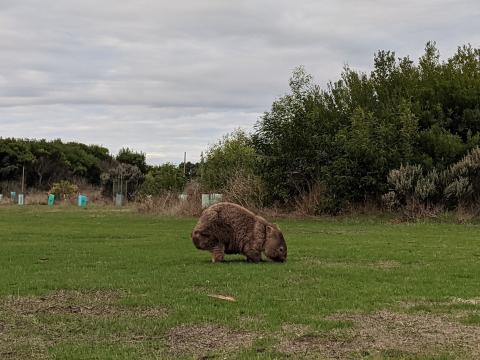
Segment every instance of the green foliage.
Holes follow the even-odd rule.
[[[23,166],[25,166],[27,186],[33,186],[42,189],[47,189],[55,182],[64,179],[72,180],[81,178],[92,184],[100,184],[100,173],[105,169],[112,160],[107,149],[96,145],[87,145],[73,142],[65,143],[59,140],[49,141],[44,140],[6,139],[0,138],[0,181],[14,181],[20,178]]]
[[[431,198],[433,183],[437,182],[433,172],[440,174],[462,158],[470,150],[480,144],[480,49],[469,46],[459,47],[456,54],[443,63],[434,42],[429,42],[417,65],[407,57],[397,59],[394,52],[380,51],[375,55],[373,69],[369,75],[346,68],[337,82],[330,83],[326,90],[321,90],[302,67],[296,68],[290,80],[290,93],[274,101],[270,111],[265,113],[258,122],[252,140],[260,161],[258,172],[267,184],[271,201],[279,200],[287,204],[317,183],[324,183],[328,189],[326,194],[334,208],[340,208],[347,204],[379,199],[389,188],[388,175],[391,170],[397,169],[403,164],[420,164],[427,175],[415,184],[417,194],[422,198]]]
[[[49,192],[50,194],[54,194],[57,198],[65,200],[70,198],[75,195],[78,191],[78,186],[72,183],[67,180],[63,180],[61,181],[53,184]]]
[[[204,159],[200,165],[201,177],[202,186],[208,191],[222,191],[233,177],[240,171],[245,174],[249,175],[254,173],[257,163],[255,150],[251,143],[250,137],[244,131],[238,130],[231,134],[224,136],[224,138],[209,148]]]
[[[143,184],[141,188],[141,193],[148,195],[159,195],[168,192],[181,192],[185,186],[186,182],[186,178],[183,174],[183,167],[178,167],[169,163],[167,163],[160,166],[152,167],[147,173]]]
[[[189,161],[185,162],[185,166],[183,162],[179,164],[178,168],[182,171],[182,175],[185,168],[185,176],[188,181],[192,180],[200,176],[200,164],[198,163],[193,163]]]
[[[116,159],[118,162],[135,166],[144,174],[148,171],[148,167],[146,163],[146,157],[145,153],[141,152],[136,152],[132,150],[127,147],[121,149],[116,157]]]

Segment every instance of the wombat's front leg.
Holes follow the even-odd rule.
[[[212,262],[222,262],[224,261],[224,257],[225,245],[223,244],[217,244],[212,250]]]
[[[261,256],[261,252],[255,249],[249,248],[251,249],[247,249],[244,251],[244,255],[247,257],[247,261],[250,262],[257,263],[261,261],[262,260]]]

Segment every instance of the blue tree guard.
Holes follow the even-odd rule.
[[[78,206],[81,207],[86,207],[87,203],[87,197],[84,195],[79,195],[78,198]]]

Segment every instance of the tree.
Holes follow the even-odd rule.
[[[129,164],[138,168],[144,174],[146,174],[148,170],[148,167],[146,163],[146,157],[145,153],[141,152],[136,152],[128,148],[121,148],[116,158],[116,160],[121,163]]]
[[[172,164],[168,163],[162,165],[153,167],[148,171],[141,189],[141,193],[149,195],[159,195],[168,192],[181,192],[186,184],[186,178],[183,174],[183,169]]]
[[[124,163],[120,163],[101,174],[102,186],[104,196],[113,196],[113,188],[115,183],[116,188],[115,191],[120,192],[120,188],[127,193],[127,198],[133,198],[137,193],[145,178],[144,174],[140,170],[137,166]]]
[[[252,146],[250,137],[243,130],[237,130],[232,133],[225,136],[217,143],[210,147],[206,153],[205,160],[201,167],[201,183],[207,191],[220,191],[225,188],[229,180],[234,176],[235,172],[241,170],[247,173],[253,173],[256,168],[256,155],[254,147]]]
[[[258,120],[252,140],[260,162],[258,172],[266,183],[272,201],[278,200],[286,204],[318,183],[326,185],[326,195],[340,203],[377,200],[388,186],[387,177],[389,171],[405,164],[419,164],[428,171],[436,169],[442,171],[455,162],[480,143],[480,50],[469,46],[459,47],[456,54],[445,62],[441,62],[435,43],[429,42],[417,65],[407,57],[397,59],[395,53],[390,51],[380,51],[375,54],[372,72],[368,74],[358,72],[346,67],[338,81],[329,83],[324,91],[320,89],[302,67],[295,69],[290,80],[290,92],[274,101],[270,110]]]

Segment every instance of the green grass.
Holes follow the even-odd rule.
[[[241,256],[227,256],[226,263],[212,264],[208,253],[196,250],[189,239],[196,220],[192,218],[165,218],[109,209],[88,209],[32,207],[0,207],[0,299],[38,299],[63,290],[81,290],[118,291],[118,296],[111,299],[111,306],[131,310],[112,315],[75,314],[62,311],[16,312],[0,311],[0,358],[23,358],[27,357],[120,359],[141,358],[176,358],[181,356],[170,351],[169,334],[180,325],[216,324],[241,332],[255,334],[254,344],[226,354],[230,358],[284,358],[278,344],[301,335],[285,330],[285,325],[298,325],[305,329],[303,336],[321,337],[351,331],[354,324],[350,321],[329,317],[334,314],[371,313],[385,309],[415,313],[451,316],[464,312],[458,323],[476,330],[480,324],[478,302],[461,306],[448,303],[453,298],[472,299],[480,297],[480,239],[478,226],[440,223],[394,224],[371,219],[315,220],[282,219],[278,221],[287,239],[289,258],[285,264],[266,262],[258,264],[245,263]],[[352,357],[400,359],[448,359],[463,356],[461,346],[445,353],[415,354],[409,349],[392,349],[378,354],[356,353]],[[136,309],[164,309],[167,316],[140,316]],[[236,303],[214,299],[207,294],[221,294],[235,297]],[[206,352],[213,357],[223,353],[219,347]],[[418,304],[406,310],[401,307],[407,303]],[[15,345],[6,340],[21,339]],[[95,301],[85,296],[83,302]]]

